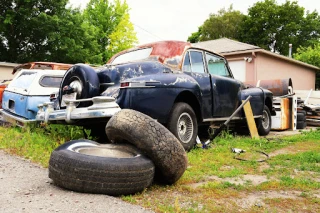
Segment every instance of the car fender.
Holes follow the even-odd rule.
[[[119,94],[117,98],[117,102],[121,108],[133,109],[139,111],[148,115],[156,119],[162,123],[166,123],[172,108],[174,104],[179,98],[181,94],[192,94],[197,100],[199,107],[202,100],[201,96],[201,92],[199,84],[191,77],[182,73],[162,73],[164,74],[151,75],[143,76],[135,78],[128,79],[124,82],[141,82],[140,87],[120,87]]]

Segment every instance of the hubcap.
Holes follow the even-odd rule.
[[[262,120],[262,124],[264,129],[268,129],[269,128],[270,120],[268,114],[266,110],[263,111]]]
[[[76,81],[73,81],[70,83],[70,87],[74,88],[74,90],[77,94],[78,97],[82,96],[81,95],[82,89],[82,85],[80,81],[78,80],[74,80]]]
[[[193,135],[193,122],[191,116],[187,113],[182,113],[178,119],[177,128],[178,126],[178,133],[179,139],[184,143],[189,143]]]

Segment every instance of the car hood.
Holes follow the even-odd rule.
[[[170,73],[174,72],[171,69],[156,61],[143,61],[139,62],[129,63],[124,64],[114,65],[106,65],[97,69],[100,83],[103,87],[103,83],[114,83],[114,85],[106,87],[106,90],[101,95],[111,96],[116,98],[119,92],[120,84],[122,82],[131,79],[143,76],[160,74],[165,73]]]

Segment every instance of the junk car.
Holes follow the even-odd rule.
[[[187,151],[196,143],[198,130],[206,129],[209,125],[225,121],[248,96],[253,96],[250,100],[253,113],[257,126],[260,135],[267,135],[271,127],[271,113],[274,113],[272,106],[273,94],[268,90],[261,88],[248,88],[241,82],[234,78],[227,61],[223,56],[202,48],[196,47],[192,43],[176,41],[162,41],[138,46],[121,52],[113,56],[105,66],[94,69],[84,64],[73,65],[65,74],[61,83],[56,108],[53,103],[40,104],[37,120],[54,123],[66,123],[86,126],[93,129],[105,126],[108,120],[113,114],[122,109],[133,109],[148,115],[164,125],[178,138]],[[233,119],[234,122],[243,121],[245,117],[241,110]]]
[[[0,114],[5,121],[15,124],[19,126],[23,126],[27,123],[34,122],[38,111],[38,105],[44,102],[50,102],[50,95],[58,91],[63,76],[66,70],[55,70],[54,72],[51,70],[27,69],[22,69],[13,79],[4,90],[2,100],[2,109],[0,110]]]

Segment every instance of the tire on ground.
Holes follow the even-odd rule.
[[[187,168],[187,158],[185,150],[176,137],[167,129],[162,125],[150,117],[137,111],[125,109],[115,114],[109,121],[106,127],[106,133],[109,139],[113,142],[119,142],[126,141],[134,145],[150,158],[151,158],[156,167],[156,175],[160,174],[157,178],[166,183],[172,184],[179,179]]]
[[[177,102],[179,103],[175,103],[170,114],[169,120],[167,124],[167,128],[174,134],[181,143],[185,150],[188,151],[194,147],[196,143],[196,138],[198,134],[198,131],[197,118],[191,106],[187,104],[182,102]]]
[[[153,162],[148,158],[144,156],[134,147],[128,144],[107,144],[103,145],[93,141],[82,139],[84,140],[76,140],[65,143],[52,152],[49,163],[49,177],[53,180],[55,184],[64,188],[79,192],[92,193],[99,193],[117,196],[131,194],[142,191],[152,183],[154,176],[155,168]]]
[[[263,136],[268,135],[271,129],[271,114],[269,108],[266,106],[265,105],[263,110],[262,117],[262,118],[257,119],[257,127],[259,135]]]
[[[297,112],[297,121],[306,121],[306,114],[302,112]]]
[[[297,121],[297,129],[305,129],[307,125],[306,122],[307,121]]]
[[[64,95],[63,88],[75,82],[77,82],[79,86],[80,84],[81,90],[77,92],[77,96],[76,99],[80,99],[91,98],[95,96],[98,96],[100,92],[100,85],[98,76],[95,70],[91,67],[87,65],[83,64],[77,64],[73,66],[72,66],[65,74],[61,82],[59,93],[59,103],[61,107],[62,96]],[[83,102],[79,103],[77,107],[85,107],[89,106],[93,103],[89,101],[87,102]]]

